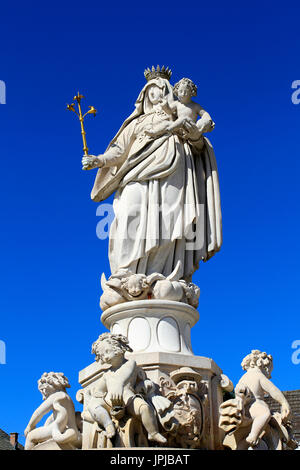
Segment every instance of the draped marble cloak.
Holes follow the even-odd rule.
[[[206,261],[220,249],[222,242],[222,228],[219,183],[217,167],[213,149],[208,139],[202,137],[197,143],[183,139],[177,134],[167,133],[154,139],[144,134],[144,129],[171,118],[164,111],[154,108],[147,97],[147,92],[150,85],[154,84],[160,87],[165,95],[173,92],[169,81],[159,78],[146,83],[135,104],[136,109],[124,123],[102,157],[110,165],[98,170],[91,196],[94,201],[100,202],[116,191],[113,204],[115,216],[110,229],[109,258],[112,274],[124,269],[134,273],[151,274],[155,272],[178,279],[190,281],[201,260]]]

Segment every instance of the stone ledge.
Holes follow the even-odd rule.
[[[172,367],[182,367],[186,366],[204,370],[216,375],[220,375],[222,371],[218,365],[210,358],[200,356],[177,354],[158,352],[141,353],[135,352],[137,353],[130,353],[126,354],[126,357],[134,357],[138,365],[157,368],[159,366],[167,365]],[[79,383],[82,385],[88,385],[101,370],[104,370],[102,365],[97,362],[93,362],[79,372]]]

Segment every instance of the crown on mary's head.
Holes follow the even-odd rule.
[[[150,71],[150,68],[145,69],[144,74],[145,77],[147,81],[160,77],[165,79],[170,80],[171,74],[172,76],[172,71],[167,66],[165,69],[165,66],[160,67],[158,64],[156,70],[154,66],[153,65]]]

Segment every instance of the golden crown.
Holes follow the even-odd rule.
[[[172,76],[172,71],[167,66],[165,69],[165,66],[160,67],[158,64],[156,70],[154,66],[153,65],[150,71],[150,68],[145,69],[144,74],[145,77],[147,81],[160,77],[165,79],[170,80],[171,74]]]

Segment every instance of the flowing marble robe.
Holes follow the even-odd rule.
[[[188,141],[177,134],[167,133],[154,139],[144,134],[144,129],[171,118],[161,108],[152,106],[147,94],[149,87],[154,84],[160,88],[164,96],[174,91],[167,80],[158,78],[148,82],[140,93],[135,105],[135,112],[126,120],[102,157],[105,161],[105,167],[98,170],[91,197],[96,202],[102,201],[116,191],[113,204],[115,217],[110,229],[109,256],[112,275],[121,270],[148,275],[157,272],[167,276],[172,275],[174,279],[184,279],[189,282],[194,271],[198,269],[200,260],[206,261],[220,249],[222,242],[222,229],[219,184],[217,167],[213,149],[208,139],[202,137],[196,142]]]

